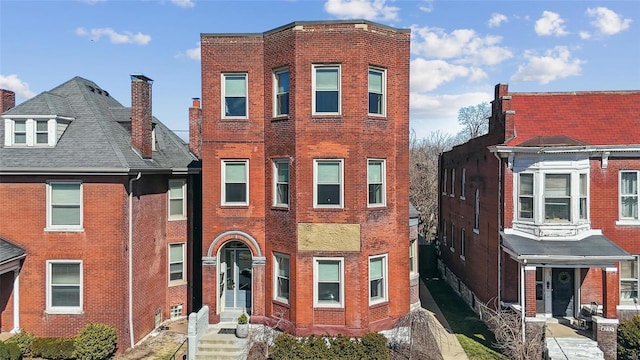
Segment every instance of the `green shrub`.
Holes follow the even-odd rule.
[[[32,344],[32,357],[41,357],[47,359],[56,360],[75,359],[74,354],[74,338],[37,338]]]
[[[311,336],[299,339],[289,334],[282,334],[275,339],[271,354],[271,359],[276,360],[290,359],[303,360],[321,359],[324,360],[340,360],[344,359],[355,360],[390,360],[390,352],[387,346],[387,340],[383,335],[376,333],[369,333],[364,335],[361,339],[351,339],[348,337],[339,335],[335,337],[321,336]]]
[[[6,343],[6,345],[9,350],[9,359],[12,360],[21,360],[22,358],[22,354],[20,349],[17,344],[13,343]]]
[[[116,352],[117,346],[117,334],[115,328],[109,326],[104,324],[96,323],[89,323],[82,329],[76,337],[74,345],[76,349],[74,353],[77,359],[82,360],[95,360],[108,359]]]
[[[364,347],[361,342],[357,339],[352,339],[346,336],[339,335],[334,338],[329,338],[329,349],[332,359],[366,359],[368,355],[365,352]]]
[[[364,350],[367,355],[365,359],[374,360],[386,360],[390,359],[390,352],[388,348],[387,338],[383,335],[375,332],[371,332],[366,334],[360,339],[363,346],[364,346]]]
[[[299,349],[300,345],[295,336],[285,333],[276,337],[272,350],[271,355],[272,360],[299,359]]]
[[[32,344],[36,338],[32,333],[25,331],[21,330],[6,341],[9,344],[16,344],[20,350],[23,357],[27,357],[31,356],[31,348]]]
[[[5,360],[3,359],[9,360],[10,358],[10,352],[8,346],[4,343],[0,341],[0,359]]]
[[[237,322],[239,323],[237,324],[247,324],[248,322],[248,318],[246,314],[244,313],[242,313],[238,318]]]
[[[618,329],[617,338],[617,342],[618,358],[623,360],[632,359],[640,359],[640,314],[627,321],[621,323]]]

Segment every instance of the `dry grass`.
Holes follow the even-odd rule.
[[[182,318],[165,324],[167,329],[154,332],[146,337],[133,348],[127,350],[123,353],[118,354],[112,359],[117,360],[136,360],[140,359],[161,360],[168,360],[174,353],[186,338],[187,334],[187,318]],[[186,343],[181,351],[186,351]],[[183,359],[179,355],[177,359]]]

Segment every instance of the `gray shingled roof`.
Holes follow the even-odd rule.
[[[0,264],[3,264],[9,261],[23,257],[26,255],[26,250],[20,246],[16,245],[9,241],[2,238],[0,238]]]
[[[189,151],[187,144],[154,117],[156,133],[157,151],[153,152],[151,160],[142,159],[132,148],[130,132],[130,123],[131,109],[122,105],[92,81],[79,77],[74,78],[49,91],[43,93],[3,113],[3,118],[11,118],[11,115],[54,115],[73,118],[71,122],[54,147],[6,147],[1,144],[0,151],[0,171],[18,171],[22,169],[69,169],[73,170],[110,169],[121,171],[184,169],[197,160]],[[0,124],[0,139],[4,139],[4,124]]]

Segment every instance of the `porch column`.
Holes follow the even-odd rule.
[[[265,273],[266,257],[257,256],[253,256],[252,261],[252,294],[253,298],[252,311],[252,316],[265,316],[265,277]]]
[[[13,293],[13,328],[10,333],[16,333],[20,331],[20,299],[19,295],[20,293],[19,280],[19,276],[20,268],[19,266],[14,270]]]
[[[217,271],[217,257],[208,257],[206,256],[202,258],[202,306],[209,305],[209,323],[219,323],[220,319],[220,315],[218,314],[217,299],[218,286]]]
[[[619,301],[619,276],[617,267],[613,266],[614,267],[606,267],[603,276],[603,317],[610,319],[617,319],[617,305]]]
[[[536,266],[524,266],[524,285],[525,289],[524,293],[525,317],[535,317],[537,312],[536,305]]]

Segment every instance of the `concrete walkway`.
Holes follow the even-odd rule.
[[[457,338],[453,333],[446,319],[439,308],[422,279],[420,279],[420,287],[419,291],[421,304],[428,314],[434,318],[434,322],[438,327],[434,333],[438,341],[438,345],[444,360],[468,360],[467,356],[460,344]]]

